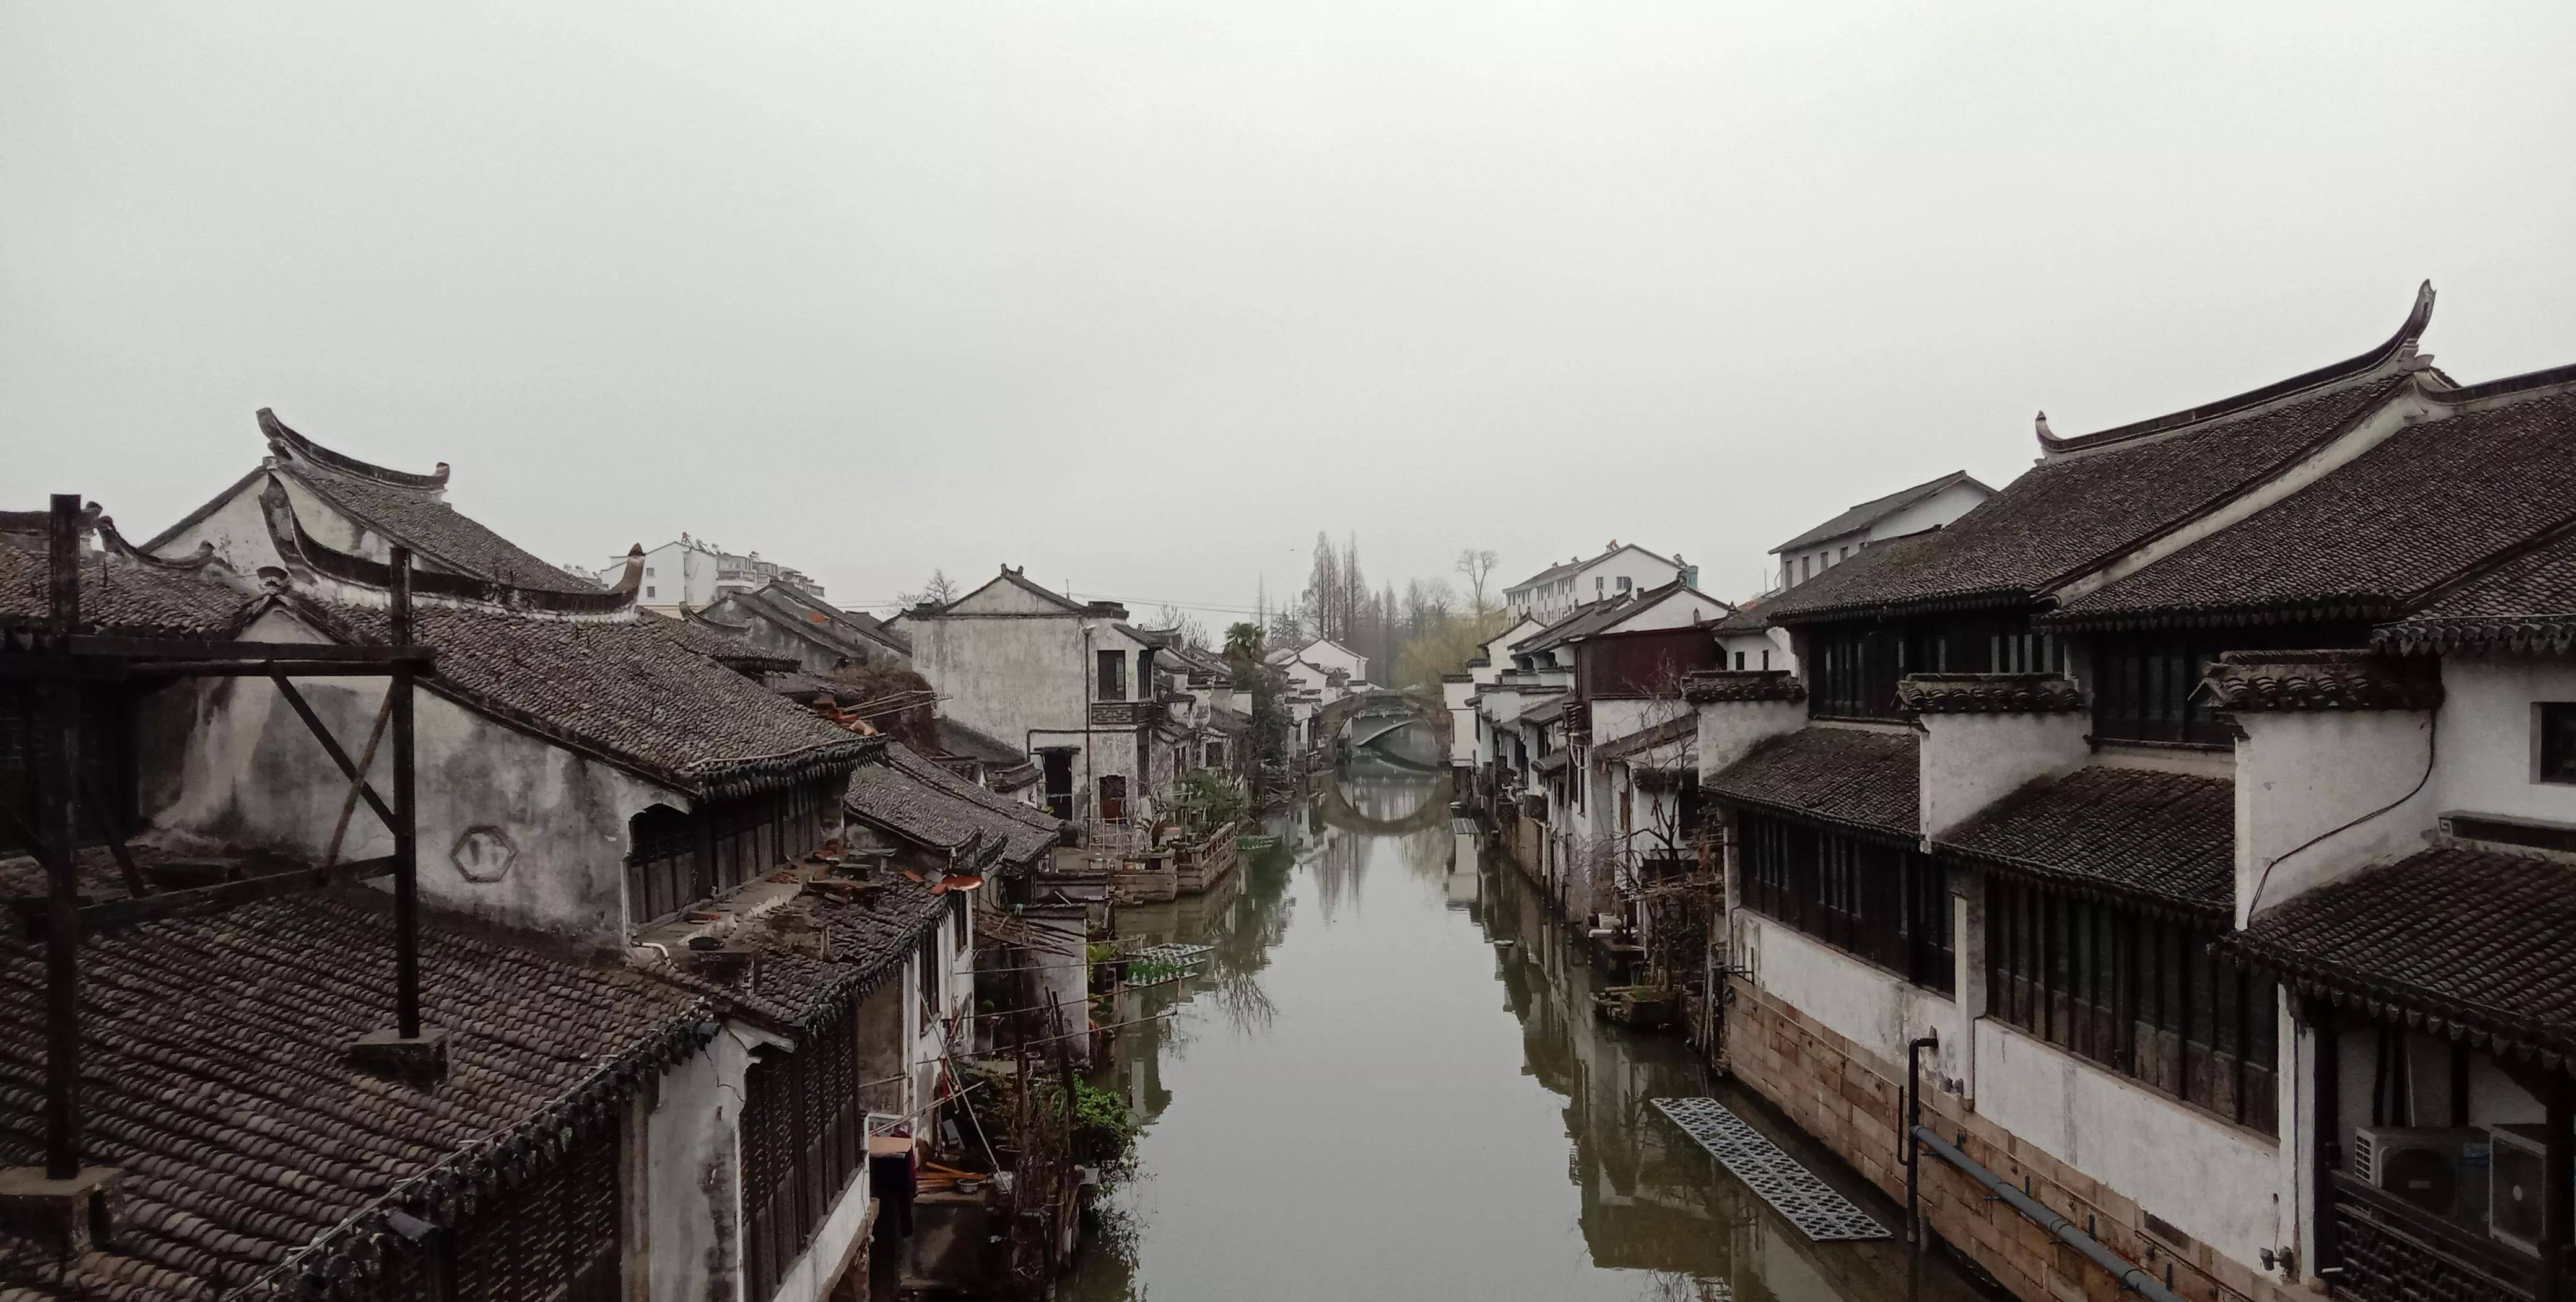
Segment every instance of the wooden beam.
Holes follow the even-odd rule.
[[[391,758],[394,807],[388,825],[395,843],[394,921],[396,930],[397,1023],[399,1034],[407,1040],[420,1036],[416,799],[415,794],[415,706],[413,664],[399,661],[389,688],[394,751]],[[408,648],[413,642],[412,559],[408,548],[397,545],[390,549],[390,640],[396,648]]]
[[[123,675],[130,678],[269,677],[281,674],[294,677],[389,677],[406,670],[395,665],[327,660],[295,659],[251,659],[243,660],[181,660],[136,662],[123,666]]]
[[[80,1037],[77,951],[80,935],[77,877],[77,785],[80,766],[81,685],[59,680],[41,685],[38,780],[38,829],[45,843],[48,873],[46,966],[45,1163],[50,1180],[75,1179],[82,1166],[81,1122],[78,1093]],[[51,496],[49,527],[49,640],[57,647],[78,630],[82,498],[74,493]]]
[[[364,781],[363,775],[302,696],[281,672],[270,675],[281,695],[296,712],[346,778],[358,785],[361,794],[389,830],[399,837],[401,832],[393,810]]]
[[[119,929],[199,909],[216,909],[383,876],[393,870],[395,861],[390,855],[338,865],[328,869],[299,869],[195,888],[161,892],[150,896],[92,904],[79,910],[79,927],[90,933]]]
[[[96,655],[143,659],[192,659],[201,660],[278,659],[389,664],[397,662],[429,663],[435,657],[432,648],[208,639],[176,639],[81,635],[70,638],[65,649],[74,655]]]

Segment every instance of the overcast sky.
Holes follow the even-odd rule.
[[[1623,3],[1619,0],[655,5],[0,6],[0,453],[9,507],[78,490],[148,537],[253,465],[260,405],[329,446],[406,469],[453,463],[452,502],[551,560],[591,562],[686,531],[804,567],[851,605],[889,600],[937,567],[974,582],[1005,561],[1084,594],[1233,606],[1298,587],[1315,530],[1354,531],[1373,579],[1444,573],[1459,546],[1495,548],[1508,579],[1617,538],[1686,553],[1721,597],[1755,590],[1763,550],[1851,503],[1962,466],[1998,486],[2031,462],[2033,409],[2074,433],[2194,404],[2364,350],[2392,332],[2425,277],[2442,295],[2426,348],[2463,381],[2576,361],[2576,6]]]

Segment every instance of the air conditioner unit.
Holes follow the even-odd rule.
[[[2351,1173],[2358,1179],[2436,1215],[2458,1223],[2473,1225],[2483,1220],[2490,1141],[2488,1131],[2476,1128],[2426,1128],[2366,1127],[2356,1130]]]
[[[2489,1127],[2493,1142],[2492,1184],[2490,1233],[2495,1240],[2536,1255],[2544,1233],[2543,1216],[2546,1127],[2532,1124],[2500,1124]]]

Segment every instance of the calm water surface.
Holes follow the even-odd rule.
[[[1474,841],[1453,835],[1444,781],[1392,769],[1347,775],[1273,830],[1281,839],[1205,898],[1121,911],[1122,934],[1216,945],[1207,974],[1178,987],[1130,995],[1121,1019],[1169,1010],[1172,1018],[1127,1029],[1112,1072],[1147,1125],[1133,1173],[1104,1202],[1103,1223],[1062,1295],[1080,1302],[1301,1299],[1466,1298],[1990,1302],[1938,1256],[1917,1263],[1899,1244],[1814,1244],[1783,1221],[1646,1103],[1655,1096],[1717,1093],[1894,1227],[1902,1212],[1818,1158],[1806,1141],[1708,1080],[1677,1037],[1634,1035],[1596,1023],[1589,1008],[1593,979],[1513,871],[1479,863]]]

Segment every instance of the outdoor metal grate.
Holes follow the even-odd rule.
[[[1462,835],[1476,835],[1479,829],[1473,820],[1465,817],[1453,817],[1452,828],[1453,834]]]
[[[1823,1241],[1892,1238],[1892,1232],[1823,1181],[1713,1097],[1653,1098],[1653,1105],[1714,1156],[1741,1181],[1812,1239]]]

